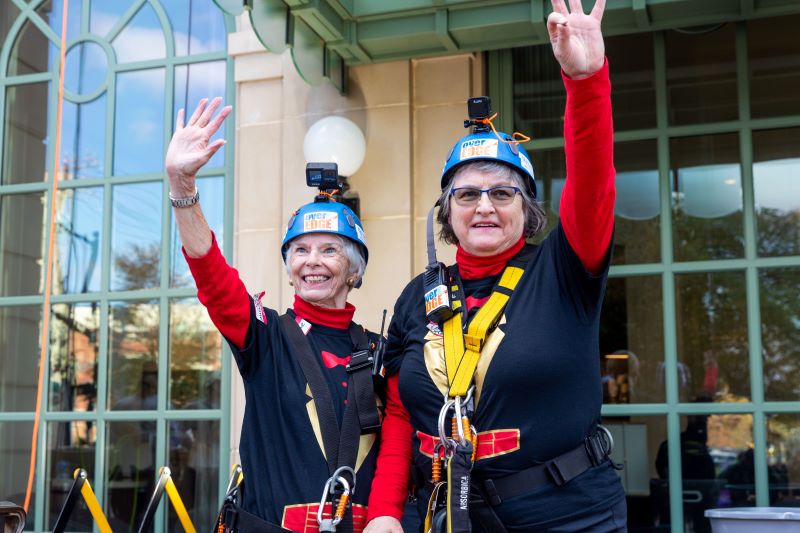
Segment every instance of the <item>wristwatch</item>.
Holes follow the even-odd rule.
[[[198,202],[199,198],[199,190],[195,187],[195,192],[193,196],[187,197],[177,198],[173,197],[171,193],[169,195],[170,202],[173,207],[179,208],[188,207],[194,205]]]

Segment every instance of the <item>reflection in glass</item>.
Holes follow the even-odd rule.
[[[100,271],[99,256],[102,239],[103,190],[100,186],[91,188],[67,189],[59,191],[56,218],[56,249],[53,275],[57,281],[55,290],[64,293],[86,293],[100,290]]]
[[[105,51],[97,42],[86,41],[77,44],[68,50],[65,61],[64,85],[66,90],[80,96],[92,94],[105,84],[108,68],[108,58]]]
[[[560,202],[566,175],[566,165],[563,148],[529,151],[537,178],[537,201],[541,202],[547,216],[547,225],[544,231],[532,239],[533,242],[539,242],[554,229],[559,219]]]
[[[735,23],[723,23],[683,30],[676,29],[665,32],[669,125],[680,125],[735,120],[738,116],[735,44]]]
[[[8,87],[6,91],[5,124],[4,130],[2,175],[0,177],[0,184],[10,184],[40,182],[44,180],[47,173],[46,168],[48,104],[48,83],[37,83]]]
[[[118,63],[124,63],[164,58],[166,54],[166,44],[163,30],[156,14],[151,5],[144,3],[137,13],[130,19],[122,30],[112,42]]]
[[[676,261],[724,259],[742,257],[744,251],[741,169],[739,161],[738,138],[735,134],[679,138],[670,140],[671,166],[670,173],[674,229],[673,250]]]
[[[98,473],[95,466],[96,426],[91,421],[74,421],[72,422],[50,422],[47,426],[47,458],[46,485],[48,489],[46,507],[48,511],[47,520],[48,530],[52,530],[63,506],[72,483],[74,469],[81,468],[87,471],[90,482],[94,481]],[[93,520],[83,500],[75,507],[68,523],[67,531],[92,532]]]
[[[19,13],[19,9],[11,2],[4,2],[0,10],[0,35],[6,36]]]
[[[522,132],[532,138],[561,137],[563,133],[563,118],[566,100],[566,96],[559,66],[554,57],[550,44],[512,49],[513,79],[513,99],[514,105],[513,130]],[[538,175],[543,175],[535,164]],[[551,174],[543,174],[549,178]]]
[[[601,316],[600,331],[600,344],[603,399],[604,404],[623,403],[659,403],[665,401],[665,374],[663,347],[663,323],[661,281],[660,275],[609,279]]]
[[[616,187],[615,221],[614,242],[612,264],[629,264],[658,262],[660,258],[660,203],[658,165],[655,141],[636,141],[638,142],[617,143],[615,147]]]
[[[0,420],[0,462],[3,466],[3,474],[0,478],[0,501],[11,501],[21,505],[25,498],[26,487],[30,457],[31,436],[33,431],[33,422],[13,422]],[[27,524],[35,523],[37,511],[35,503],[36,499],[36,482],[34,479],[33,490],[30,505],[27,515]]]
[[[709,521],[704,515],[705,510],[715,508],[750,506],[754,505],[754,480],[752,438],[752,415],[724,414],[713,415],[697,414],[681,417],[682,430],[680,435],[684,530],[700,533],[711,533],[712,529]],[[656,465],[660,477],[666,483],[669,470],[669,459],[666,439],[659,448]],[[708,401],[702,398],[695,401]]]
[[[44,72],[48,70],[49,66],[48,59],[49,41],[44,35],[31,21],[27,19],[19,32],[12,47],[7,70],[8,76],[13,76]]]
[[[625,467],[617,473],[621,479],[625,491],[628,509],[628,528],[632,531],[661,531],[656,526],[669,526],[669,495],[667,481],[661,478],[656,468],[656,460],[660,442],[666,440],[667,431],[665,416],[604,417],[602,423],[612,434],[615,444],[611,457],[615,463],[621,464]]]
[[[160,282],[161,244],[162,184],[158,182],[125,185],[118,185],[113,188],[111,249],[112,260],[111,271],[111,290],[131,290],[158,287]]]
[[[220,52],[225,50],[227,37],[222,12],[213,2],[199,2],[189,3],[190,11],[184,0],[160,0],[167,13],[172,27],[175,46],[175,55],[181,56]],[[224,94],[224,92],[207,94]]]
[[[194,420],[192,421],[170,421],[168,429],[169,463],[173,479],[190,516],[194,524],[212,524],[216,522],[218,507],[219,467],[220,450],[219,420]],[[167,531],[181,531],[180,524],[172,506],[167,516],[169,523]]]
[[[792,129],[760,131],[753,132],[753,176],[758,235],[757,243],[759,256],[772,256],[800,255],[800,129]]]
[[[215,177],[211,178],[199,178],[196,183],[202,201],[203,213],[211,229],[214,233],[219,247],[223,250],[223,243],[224,181],[223,177]],[[195,285],[182,251],[182,247],[172,212],[170,210],[171,224],[170,238],[171,258],[170,287],[194,287]]]
[[[784,269],[765,269],[759,270],[761,337],[763,360],[764,398],[769,401],[797,401],[800,396],[800,306],[800,268],[786,268]]]
[[[225,94],[226,76],[226,65],[225,61],[212,62],[175,66],[175,112],[177,117],[177,110],[181,108],[187,110],[187,117],[191,116],[191,112],[201,98]],[[225,145],[206,163],[206,168],[223,167],[225,159]],[[224,126],[211,137],[211,141],[225,137],[225,127]],[[172,124],[176,123],[173,119]]]
[[[0,370],[0,412],[33,411],[35,408],[41,333],[41,306],[0,306]],[[31,446],[29,440],[27,446]]]
[[[102,96],[88,103],[82,104],[75,104],[68,101],[64,101],[62,116],[61,172],[58,179],[101,178],[105,176],[105,148],[106,144],[105,127],[98,127],[106,122],[106,96]]]
[[[53,304],[51,314],[50,357],[50,409],[58,411],[93,411],[96,405],[97,380],[99,311],[97,303],[78,303],[74,304]]]
[[[653,36],[648,32],[635,34],[610,37],[605,38],[606,55],[613,58],[613,68],[609,70],[614,94],[613,121],[615,131],[656,127],[656,113]],[[629,53],[634,49],[637,53]]]
[[[44,214],[43,193],[0,195],[0,295],[5,296],[31,295],[40,293],[42,277],[43,220]]]
[[[700,398],[708,398],[717,402],[734,402],[749,401],[750,391],[745,278],[743,271],[682,274],[675,275],[675,286],[677,341],[679,372],[679,392],[681,401],[694,401]]]
[[[157,408],[159,307],[157,301],[145,302],[111,302],[109,306],[109,371],[108,404],[112,410],[153,410]]]
[[[800,414],[772,414],[767,417],[767,452],[769,495],[769,504],[773,506],[790,507],[800,507]]]
[[[797,39],[796,30],[800,21],[800,15],[760,18],[747,21],[747,32],[749,88],[751,116],[755,118],[800,114],[800,40]]]
[[[148,502],[154,488],[157,474],[155,461],[156,439],[156,420],[141,420],[136,421],[108,422],[106,428],[106,464],[107,472],[105,481],[106,493],[104,498],[106,515],[113,531],[136,531],[140,524]]]
[[[119,21],[120,17],[128,11],[132,4],[131,0],[126,1],[104,2],[91,2],[90,10],[89,27],[91,33],[107,38],[109,33]]]
[[[165,72],[163,68],[125,72],[117,74],[114,138],[114,158],[113,169],[115,175],[124,175],[154,172],[161,172],[163,168],[164,142]],[[141,42],[137,42],[137,46],[141,46]]]
[[[220,385],[222,337],[211,322],[205,309],[195,298],[170,301],[170,338],[169,355],[170,381],[169,404],[172,408],[189,409],[217,409],[220,404]]]

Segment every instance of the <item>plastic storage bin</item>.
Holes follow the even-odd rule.
[[[800,508],[782,507],[744,507],[738,508],[707,509],[704,516],[710,519],[713,533],[795,533],[800,532]]]

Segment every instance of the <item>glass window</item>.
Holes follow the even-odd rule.
[[[220,470],[218,464],[220,453],[220,425],[218,420],[195,420],[191,421],[171,421],[168,428],[169,462],[172,477],[188,513],[194,524],[215,524],[217,518],[219,503],[218,491]],[[182,531],[181,526],[173,506],[169,506],[167,531]]]
[[[159,307],[157,301],[131,302],[111,302],[109,306],[109,366],[108,406],[113,410],[153,410],[157,408],[158,367],[157,363],[159,351]]]
[[[682,274],[675,275],[675,301],[680,401],[690,401],[741,402],[750,400],[750,389],[745,280],[743,271]]]
[[[222,338],[218,331],[211,322],[205,309],[195,298],[174,300],[170,303],[170,404],[172,408],[187,409],[217,409],[220,404],[220,381]]]
[[[667,479],[663,471],[657,470],[657,458],[661,452],[661,447],[666,445],[667,433],[665,416],[632,416],[628,417],[603,417],[602,423],[612,434],[614,441],[614,449],[611,455],[613,461],[625,467],[617,473],[621,479],[625,491],[628,509],[628,528],[632,531],[661,531],[657,527],[669,524],[669,495]]]
[[[0,501],[12,501],[20,505],[24,502],[30,461],[31,439],[33,422],[13,422],[0,420],[0,462],[3,466],[3,474],[0,478]],[[37,511],[35,503],[35,489],[31,495],[30,507],[27,514],[28,530],[31,530],[36,517]]]
[[[533,240],[539,243],[558,223],[561,196],[566,179],[566,164],[563,147],[555,149],[529,151],[538,180],[536,180],[538,201],[541,202],[547,216],[547,225],[544,231],[537,235]]]
[[[115,186],[113,192],[111,246],[111,290],[131,290],[158,287],[160,283],[161,243],[162,184],[158,182]]]
[[[58,179],[101,178],[105,177],[105,157],[106,135],[105,128],[96,127],[97,124],[104,124],[106,120],[106,96],[105,94],[88,103],[82,104],[75,104],[68,101],[64,101],[62,116],[62,139],[60,164],[62,168]]]
[[[201,178],[197,180],[196,185],[200,195],[204,215],[217,240],[218,245],[222,250],[223,244],[224,184],[223,177],[213,177],[211,178]],[[170,211],[171,226],[170,237],[171,259],[170,286],[175,287],[196,287],[182,252],[182,248],[174,218],[174,214]]]
[[[29,19],[23,25],[12,47],[7,70],[8,76],[15,76],[42,72],[46,72],[49,67],[49,41],[44,35]]]
[[[78,293],[95,292],[100,290],[100,250],[102,242],[103,188],[99,187],[92,188],[64,189],[59,191],[58,196],[56,232],[56,261],[53,267],[53,273],[56,279],[57,289],[64,293]]]
[[[52,530],[63,506],[70,488],[74,482],[73,473],[78,467],[86,470],[90,483],[94,481],[96,472],[95,463],[96,427],[92,421],[74,421],[72,422],[51,422],[47,424],[47,441],[48,467],[46,473],[46,484],[48,488],[46,507],[48,511],[47,520],[48,530]],[[92,532],[93,518],[84,503],[78,503],[68,522],[68,531]]]
[[[680,125],[735,120],[738,116],[737,88],[736,84],[735,23],[724,23],[700,27],[669,30],[665,34],[666,66],[669,125]]]
[[[31,295],[40,293],[42,289],[43,228],[42,223],[44,216],[43,195],[39,193],[27,194],[7,195],[0,196],[0,295],[5,296]]]
[[[113,531],[127,530],[132,531],[139,527],[148,503],[154,489],[158,472],[155,458],[156,444],[156,420],[151,420],[107,422],[105,450],[106,469],[105,486],[106,494],[104,499],[106,516]]]
[[[660,276],[641,276],[609,279],[601,316],[600,333],[600,344],[603,399],[604,404],[657,403],[665,402],[664,371],[662,293]]]
[[[563,118],[566,100],[566,96],[560,72],[560,67],[554,58],[551,46],[536,46],[512,49],[514,118],[513,129],[534,138],[559,137],[563,136]]]
[[[0,380],[0,412],[29,412],[35,409],[40,350],[41,328],[41,306],[9,306],[0,308]]]
[[[19,9],[11,2],[3,2],[0,6],[0,35],[8,35],[9,30],[19,13]]]
[[[764,269],[759,272],[761,329],[765,398],[769,401],[797,401],[800,396],[800,309],[797,304],[800,300],[800,268],[785,268],[781,269]]]
[[[48,83],[37,83],[8,87],[6,91],[2,176],[0,176],[0,184],[4,185],[21,183],[40,182],[45,179],[47,173],[46,169],[48,104]]]
[[[77,304],[57,304],[52,306],[51,317],[50,356],[50,409],[56,411],[92,411],[96,408],[99,318],[99,310],[96,303],[81,303]]]
[[[614,245],[612,265],[659,262],[661,256],[660,249],[660,197],[656,142],[650,140],[620,143],[615,144],[616,190]]]
[[[164,58],[166,54],[166,46],[164,34],[159,20],[154,10],[148,3],[144,3],[137,13],[130,19],[122,30],[112,42],[118,63],[127,63],[135,61],[141,61]]]
[[[656,127],[656,110],[653,35],[649,33],[605,37],[606,56],[613,59],[613,66],[610,70],[611,83],[613,92],[613,118],[615,131]],[[629,52],[636,49],[636,53]]]
[[[797,507],[800,503],[800,415],[795,413],[768,415],[767,420],[767,452],[769,495],[769,504],[773,506],[790,507]]]
[[[800,255],[800,129],[792,129],[759,131],[753,132],[753,174],[756,218],[758,233],[757,243],[759,256],[777,256]]]
[[[742,257],[744,252],[742,187],[738,137],[735,133],[723,135],[677,138],[670,140],[672,206],[673,210],[673,249],[675,261],[686,261],[735,258]]]
[[[175,46],[175,54],[179,56],[202,54],[211,52],[224,51],[227,38],[224,28],[221,10],[207,7],[200,4],[190,2],[187,7],[185,0],[162,0],[162,4],[167,12],[172,26]],[[211,94],[223,94],[221,93],[207,93]]]
[[[66,90],[76,95],[89,95],[101,89],[105,84],[108,71],[108,57],[105,51],[98,43],[90,41],[75,44],[67,53],[65,64],[65,73],[64,86]]]
[[[755,118],[800,114],[800,42],[795,35],[796,29],[800,23],[800,15],[755,19],[747,21],[747,39],[749,66],[749,87],[751,115]]]
[[[165,147],[164,140],[165,89],[165,69],[160,68],[121,73],[117,75],[114,138],[114,176],[156,172],[162,172]]]

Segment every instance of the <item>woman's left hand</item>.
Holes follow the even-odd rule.
[[[571,12],[567,10],[564,0],[552,0],[553,12],[548,16],[547,25],[550,39],[555,56],[565,74],[573,79],[582,79],[590,76],[602,68],[605,60],[605,53],[603,37],[601,31],[601,21],[605,6],[605,0],[597,0],[590,14],[585,14],[580,0],[569,0]]]

